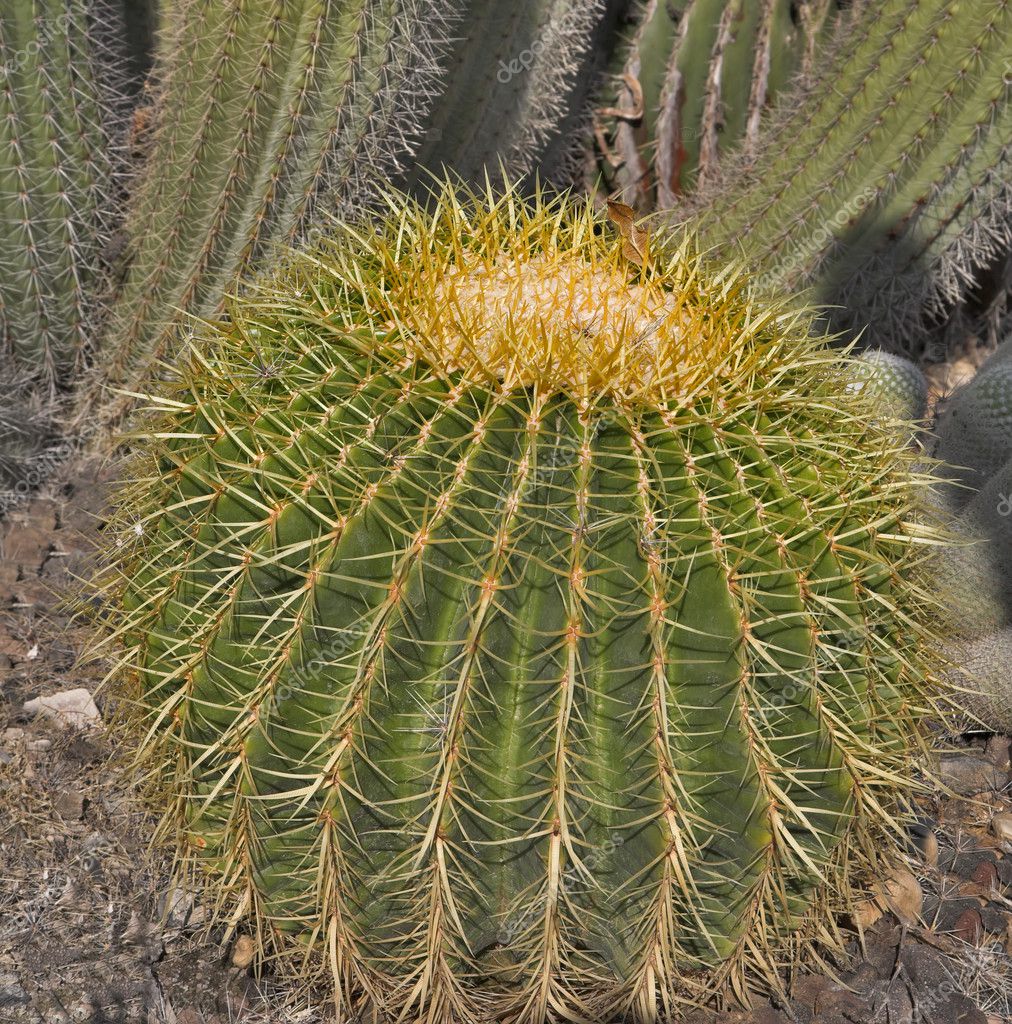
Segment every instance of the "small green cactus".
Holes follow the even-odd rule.
[[[53,390],[76,379],[93,335],[102,281],[102,251],[117,212],[113,138],[118,108],[116,93],[118,55],[110,50],[118,25],[111,7],[91,0],[5,0],[0,11],[0,233],[0,356],[12,362],[16,372],[31,371],[44,389]]]
[[[853,386],[855,390],[867,390],[882,409],[894,419],[914,423],[921,421],[926,413],[928,390],[926,378],[918,366],[906,358],[878,349],[870,349],[859,354],[853,363],[855,378]]]
[[[956,515],[957,532],[966,543],[942,555],[938,571],[940,584],[951,597],[947,604],[948,620],[959,636],[952,649],[953,679],[968,691],[958,702],[992,729],[1012,730],[1012,662],[1008,658],[1012,607],[1012,350],[1012,342],[1006,341],[950,400],[937,425],[934,454],[945,463],[943,475],[950,481],[941,487],[941,498]]]
[[[744,253],[761,281],[773,289],[809,289],[814,302],[828,305],[834,328],[863,331],[866,342],[896,351],[919,352],[935,322],[968,293],[976,273],[1009,250],[1012,183],[1012,74],[1012,5],[1006,0],[886,0],[865,7],[846,37],[825,54],[828,63],[811,90],[768,127],[756,159],[745,159],[721,182],[699,194],[702,241],[728,259]]]
[[[603,165],[608,188],[637,210],[666,209],[680,202],[687,193],[714,181],[723,154],[735,147],[752,156],[760,138],[760,122],[774,98],[797,74],[806,77],[811,73],[816,45],[831,35],[841,19],[836,0],[773,0],[764,4],[739,0],[649,0],[642,10],[634,36],[622,54],[624,61],[614,89],[609,91],[598,138],[604,142]]]
[[[588,204],[504,196],[461,199],[446,190],[431,213],[399,199],[379,229],[337,228],[318,248],[228,307],[228,321],[206,326],[135,486],[123,497],[110,583],[121,611],[114,631],[139,719],[140,760],[182,858],[207,868],[237,915],[252,914],[264,948],[308,948],[333,975],[339,1013],[428,1021],[653,1020],[674,1015],[680,1000],[777,980],[779,968],[813,938],[833,935],[827,904],[845,904],[863,858],[873,856],[932,695],[924,637],[912,455],[869,415],[868,397],[850,391],[836,355],[810,336],[810,314],[754,297],[741,270],[706,271],[687,240],[671,256],[654,257],[648,236],[616,210],[625,237],[611,237]]]
[[[951,398],[936,427],[937,441],[934,451],[935,456],[949,464],[951,473],[960,486],[951,492],[951,501],[960,508],[995,475],[1012,452],[1012,343],[1006,342],[983,365],[973,379]]]

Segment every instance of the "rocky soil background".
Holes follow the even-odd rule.
[[[205,920],[199,904],[186,891],[171,886],[165,857],[148,847],[151,824],[133,797],[110,732],[111,696],[98,688],[104,667],[79,663],[87,628],[75,622],[60,600],[88,570],[104,525],[103,506],[116,472],[112,466],[66,464],[35,498],[14,509],[0,525],[0,1024],[316,1024],[327,1019],[326,1007],[268,975],[255,976],[249,936],[228,936]],[[790,1005],[763,1004],[747,1012],[690,1015],[686,1024],[1006,1024],[1012,1021],[1012,778],[1009,736],[949,736],[939,760],[945,787],[920,800],[908,865],[875,882],[878,896],[862,909],[863,942],[855,937],[848,961],[799,979]],[[972,350],[966,358],[931,371],[936,398],[971,376],[983,356]]]

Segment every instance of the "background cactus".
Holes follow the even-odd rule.
[[[432,173],[441,176],[449,169],[464,182],[480,187],[487,175],[514,180],[538,166],[565,119],[580,105],[580,96],[593,79],[590,49],[598,26],[609,26],[620,0],[521,0],[507,5],[490,0],[467,0],[461,3],[461,19],[453,34],[458,37],[448,57],[438,99],[427,116],[424,139],[404,181],[419,194],[432,187]]]
[[[837,0],[767,0],[761,3],[738,0],[651,0],[642,6],[634,34],[622,52],[623,64],[613,86],[606,91],[598,138],[607,188],[625,202],[643,211],[672,207],[696,186],[713,182],[722,154],[736,147],[751,157],[759,142],[761,121],[774,97],[797,75],[810,75],[816,46],[831,36],[841,17]],[[640,111],[639,117],[621,112]]]
[[[122,51],[116,52],[121,24],[111,4],[78,0],[6,0],[0,12],[0,154],[0,337],[0,352],[18,373],[31,372],[46,391],[75,379],[92,336],[103,275],[103,249],[117,214],[114,141],[123,112],[118,91],[122,77]]]
[[[934,454],[945,462],[944,476],[953,483],[940,486],[940,499],[957,516],[958,532],[967,544],[944,554],[938,571],[942,584],[957,598],[949,603],[949,618],[961,637],[953,644],[954,680],[969,689],[959,703],[986,724],[997,729],[1012,729],[1012,663],[1010,643],[1012,628],[1012,343],[1006,341],[982,366],[975,377],[951,398],[937,425]]]
[[[896,351],[920,352],[930,326],[967,293],[977,272],[1007,254],[1009,242],[1009,158],[1012,129],[1008,61],[1012,48],[1012,6],[1005,0],[960,3],[955,0],[888,0],[868,7],[843,42],[828,54],[828,64],[810,93],[770,125],[756,160],[746,160],[720,184],[699,194],[703,241],[725,256],[745,251],[754,269],[772,289],[810,288],[815,301],[835,306],[829,315],[836,328],[865,330],[866,341]]]
[[[867,390],[876,404],[884,408],[890,416],[897,420],[914,423],[922,420],[926,413],[928,393],[927,380],[918,366],[906,358],[877,349],[871,349],[860,353],[852,364],[855,378],[853,386],[855,390]]]
[[[330,213],[358,214],[377,203],[379,190],[398,172],[427,187],[431,178],[410,172],[409,157],[421,145],[421,164],[436,171],[442,162],[461,175],[472,176],[501,159],[510,169],[528,168],[566,108],[566,95],[603,5],[565,0],[531,0],[507,6],[487,0],[396,0],[324,0],[301,4],[169,0],[163,12],[163,35],[154,73],[155,125],[146,171],[138,186],[131,217],[132,263],[98,367],[102,379],[130,383],[159,356],[186,315],[213,316],[241,274],[282,246],[297,242]],[[516,64],[503,83],[496,81],[500,66]]]
[[[856,868],[873,851],[929,697],[924,672],[910,457],[837,371],[838,357],[811,338],[807,313],[753,298],[741,272],[706,273],[688,243],[661,261],[619,208],[623,239],[602,231],[589,205],[522,203],[516,193],[463,204],[447,191],[434,214],[397,204],[378,232],[343,228],[261,290],[230,304],[228,322],[206,328],[143,469],[110,533],[128,538],[111,573],[145,769],[166,814],[164,832],[217,877],[219,898],[254,916],[264,947],[297,935],[331,965],[342,1012],[359,1005],[425,1020],[656,1019],[685,995],[776,980],[778,970],[812,935],[831,936],[825,901],[846,900]]]

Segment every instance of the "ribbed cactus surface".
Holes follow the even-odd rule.
[[[116,67],[108,47],[115,18],[111,6],[86,0],[5,0],[0,11],[0,276],[0,348],[18,370],[28,370],[50,388],[72,380],[79,369],[94,326],[95,302],[101,277],[101,251],[116,211],[111,135]]]
[[[842,43],[834,47],[814,89],[771,127],[755,160],[745,161],[727,181],[700,196],[703,240],[724,254],[744,253],[769,287],[810,288],[815,301],[834,305],[831,316],[838,327],[864,329],[866,339],[887,348],[916,350],[924,339],[925,326],[965,296],[977,272],[1008,250],[1010,182],[1012,6],[1007,0],[890,0],[868,6]]]
[[[594,31],[608,6],[615,7],[615,0],[515,0],[507,4],[492,0],[458,0],[460,19],[453,28],[454,43],[446,59],[439,97],[432,105],[424,127],[424,138],[407,178],[421,193],[432,187],[432,174],[442,175],[445,167],[464,181],[480,186],[487,174],[495,180],[502,169],[510,180],[539,167],[539,158],[577,102],[583,78],[589,77],[588,52]]]
[[[146,166],[137,183],[130,216],[131,266],[98,362],[103,378],[122,383],[149,366],[187,315],[211,315],[253,259],[268,255],[274,246],[293,243],[307,229],[317,208],[334,211],[361,203],[407,151],[436,84],[437,60],[445,41],[450,3],[421,3],[416,0],[272,0],[263,4],[238,0],[164,0],[153,81],[152,133]]]
[[[622,200],[642,210],[672,207],[694,188],[706,186],[718,176],[721,158],[730,149],[753,154],[759,144],[761,122],[777,94],[797,75],[811,74],[816,47],[830,37],[840,18],[837,0],[764,0],[758,3],[747,0],[651,0],[642,7],[635,30],[623,54],[623,62],[600,123],[606,181]]]
[[[117,630],[140,716],[141,758],[182,856],[204,864],[240,914],[252,914],[265,947],[295,937],[325,955],[342,1008],[413,1020],[654,1020],[706,991],[768,981],[807,937],[832,933],[823,907],[843,900],[898,785],[926,690],[921,660],[911,476],[902,444],[877,427],[826,351],[810,339],[808,315],[754,300],[738,270],[708,277],[688,246],[657,262],[641,232],[614,238],[587,207],[566,201],[527,207],[512,191],[481,203],[444,194],[436,214],[399,206],[376,233],[342,229],[263,290],[229,305],[229,323],[205,331],[180,390],[169,398],[148,473],[123,499],[114,583],[123,609]]]
[[[140,177],[130,219],[131,265],[98,366],[103,378],[129,384],[172,346],[189,317],[214,315],[241,278],[280,248],[303,240],[332,214],[355,215],[375,205],[393,177],[426,190],[444,165],[463,178],[479,180],[503,164],[512,174],[528,170],[562,117],[602,4],[556,0],[532,0],[506,5],[484,0],[274,0],[268,4],[235,0],[166,0],[162,12],[161,40],[153,74],[153,129],[146,169]]]

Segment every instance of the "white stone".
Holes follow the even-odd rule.
[[[29,713],[46,715],[62,724],[81,729],[100,727],[101,721],[99,711],[89,691],[83,688],[58,692],[29,701],[24,704],[24,710]]]

